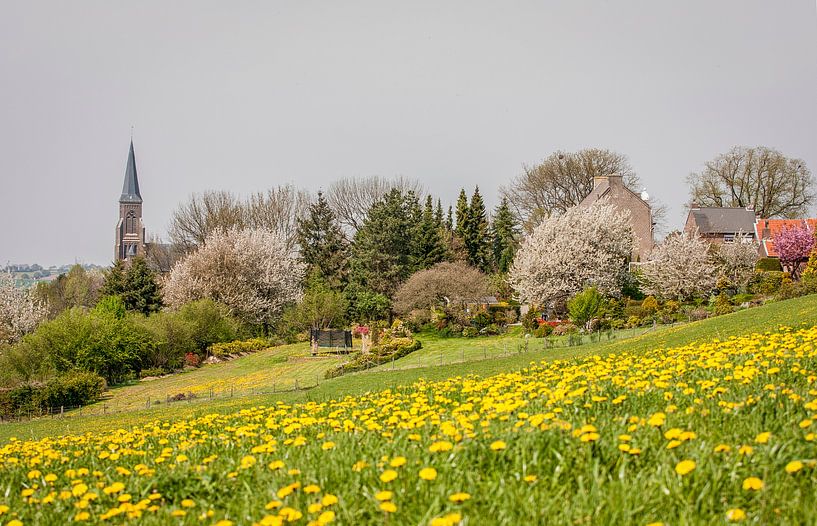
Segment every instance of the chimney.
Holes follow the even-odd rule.
[[[596,189],[600,184],[604,182],[608,182],[610,176],[606,175],[601,175],[603,176],[594,176],[593,181],[593,188]]]

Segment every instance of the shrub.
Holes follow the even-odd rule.
[[[231,342],[213,344],[208,349],[209,354],[218,358],[233,356],[240,354],[255,352],[270,347],[270,341],[263,338],[254,338],[247,340],[239,340]]]
[[[626,327],[629,328],[633,328],[638,327],[642,324],[643,320],[644,319],[638,316],[629,316],[626,322]]]
[[[523,328],[528,332],[534,331],[539,325],[538,320],[542,318],[539,312],[532,308],[523,315],[521,320]]]
[[[79,406],[98,400],[106,388],[106,382],[102,377],[94,373],[85,371],[72,371],[53,378],[42,387],[37,394],[36,401],[40,407]]]
[[[729,297],[725,293],[721,292],[716,298],[714,304],[714,313],[716,316],[721,315],[732,313],[734,309]]]
[[[696,308],[692,309],[688,312],[688,316],[691,321],[697,321],[707,319],[709,316],[709,312],[704,308]]]
[[[762,258],[758,260],[755,267],[757,271],[765,271],[782,272],[782,267],[779,258],[766,258]]]
[[[325,378],[332,378],[341,376],[348,373],[364,370],[392,360],[396,360],[421,348],[422,344],[417,340],[410,338],[402,338],[386,337],[381,340],[381,342],[373,346],[370,353],[365,354],[359,353],[350,361],[328,370],[325,374]]]
[[[780,271],[757,271],[749,282],[748,289],[749,293],[769,295],[775,294],[780,288],[784,281],[785,273]]]
[[[549,336],[553,333],[553,327],[547,324],[543,324],[533,331],[533,336],[537,338],[543,338]]]
[[[196,354],[191,352],[185,353],[184,360],[185,366],[199,367],[201,363],[201,358]]]
[[[654,296],[650,295],[645,298],[641,303],[641,307],[646,314],[649,315],[655,314],[659,308],[659,304],[657,300]]]
[[[603,298],[596,288],[592,287],[583,291],[572,298],[567,305],[571,320],[578,325],[584,326],[592,319],[596,316],[603,303]]]
[[[465,337],[470,338],[475,337],[479,334],[479,330],[477,328],[473,327],[465,327],[462,332],[462,336]]]
[[[139,376],[140,378],[157,377],[162,376],[168,373],[170,371],[160,368],[150,368],[148,369],[142,369]]]
[[[553,330],[553,335],[558,336],[562,336],[572,334],[579,332],[577,326],[571,323],[565,323],[556,326]]]
[[[740,305],[750,303],[755,300],[755,296],[752,294],[738,294],[732,297],[732,303],[736,305]]]

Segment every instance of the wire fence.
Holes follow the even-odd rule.
[[[272,381],[270,385],[240,389],[234,387],[219,389],[214,388],[189,390],[185,392],[168,392],[161,396],[147,396],[143,403],[113,404],[104,401],[86,405],[67,405],[23,410],[11,415],[0,415],[0,423],[31,421],[35,419],[61,419],[79,417],[112,415],[132,412],[141,409],[158,409],[176,407],[183,404],[204,404],[217,401],[310,391],[326,380],[318,373],[312,382],[301,379],[286,379]],[[578,334],[556,337],[551,336],[543,338],[524,337],[519,341],[512,342],[504,341],[502,347],[493,347],[475,340],[475,344],[482,352],[466,351],[466,346],[462,346],[459,352],[447,352],[441,347],[439,352],[429,353],[416,352],[400,359],[400,365],[394,358],[389,362],[371,364],[361,371],[346,373],[355,374],[369,372],[376,368],[383,372],[398,371],[495,360],[545,350],[566,349],[603,341],[624,340],[643,335],[656,329],[655,324],[640,332],[630,332],[624,337],[611,330],[582,335]]]

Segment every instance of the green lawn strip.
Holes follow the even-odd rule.
[[[281,400],[288,402],[331,399],[410,384],[420,378],[435,380],[470,374],[485,376],[526,367],[531,361],[562,359],[627,350],[637,352],[655,348],[675,347],[705,340],[773,330],[782,325],[796,327],[817,325],[817,294],[769,304],[723,316],[671,327],[661,327],[640,336],[577,346],[543,350],[541,338],[529,344],[529,351],[498,358],[461,363],[448,363],[441,367],[436,365],[392,371],[385,367],[378,371],[367,371],[320,382],[317,387],[301,391],[226,398],[220,397],[212,401],[182,402],[154,406],[149,410],[132,411],[103,416],[72,416],[61,419],[36,419],[30,422],[0,424],[0,443],[11,437],[32,438],[62,434],[74,434],[107,429],[125,428],[159,419],[166,420],[199,416],[203,414],[227,412],[256,405],[266,405]],[[249,374],[263,367],[265,353],[274,354],[275,348],[221,364],[234,374]],[[312,362],[305,362],[299,368],[289,361],[284,364],[273,364],[281,372],[281,365],[291,378],[299,378],[303,385],[314,385],[318,366]],[[479,356],[481,340],[493,341],[488,337],[469,339],[440,339],[438,343],[451,342],[451,355],[456,355],[460,345],[471,345],[478,349],[473,355]],[[157,382],[154,392],[163,396],[167,385]],[[494,346],[503,345],[501,341],[514,335],[494,337]],[[220,380],[226,373],[215,368],[213,380]],[[206,370],[214,365],[184,375],[212,374]],[[309,353],[304,344],[299,344],[305,356]],[[325,364],[336,363],[326,359]],[[411,355],[406,360],[411,364]]]

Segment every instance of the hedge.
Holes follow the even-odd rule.
[[[272,345],[267,339],[261,338],[254,338],[246,340],[239,340],[223,343],[217,343],[210,345],[208,349],[209,354],[218,358],[233,356],[238,354],[254,352],[268,348]]]
[[[328,370],[325,374],[325,378],[335,378],[351,372],[355,372],[365,370],[390,361],[398,359],[420,349],[422,346],[421,342],[412,338],[400,337],[402,338],[386,338],[372,348],[370,353],[360,353],[351,361],[337,366]]]
[[[45,383],[33,382],[21,384],[13,388],[0,390],[0,416],[7,417],[21,414],[30,411],[46,411],[49,407],[53,410],[61,406],[68,407],[77,407],[98,400],[106,388],[106,382],[102,377],[94,373],[86,371],[71,371],[52,378]]]

